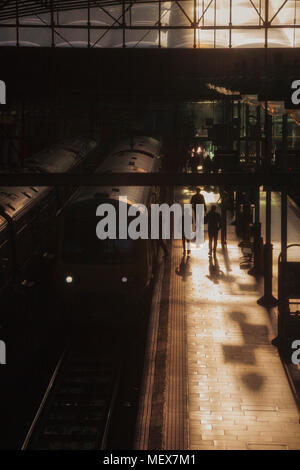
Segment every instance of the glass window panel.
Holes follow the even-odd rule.
[[[244,30],[235,29],[237,30],[232,30],[232,47],[252,47],[254,48],[259,47],[263,47],[264,45],[264,29],[247,30],[242,29]]]
[[[249,0],[244,0],[242,1],[233,1],[232,4],[233,5],[232,10],[232,24],[237,26],[242,25],[259,25],[259,16],[256,10],[252,6]],[[259,12],[259,6],[258,2],[254,2],[256,7]]]
[[[88,20],[88,11],[86,7],[86,9],[65,11],[59,12],[58,11],[58,15],[55,15],[55,22],[56,22],[61,25],[68,24],[87,24]]]
[[[212,2],[212,4],[206,9],[205,7],[202,11],[202,7],[201,10],[201,16],[203,11],[204,11],[204,13],[202,21],[202,26],[203,24],[206,26],[211,26],[215,24],[215,15],[214,6],[214,2]]]
[[[199,40],[201,49],[202,48],[213,48],[214,46],[214,31],[212,30],[201,30]]]
[[[228,25],[230,20],[230,0],[217,0],[216,20],[216,24],[219,25]]]
[[[295,1],[293,0],[289,0],[284,6],[278,13],[274,19],[273,22],[274,25],[283,24],[293,24],[294,20],[295,11],[297,12],[298,9],[300,13],[300,7],[296,5],[296,10],[295,9]],[[280,7],[283,3],[283,0],[274,0],[274,2],[271,2],[270,15],[270,19],[276,14]]]
[[[16,29],[14,28],[1,27],[0,30],[0,45],[3,46],[15,46],[16,44]]]
[[[158,35],[157,31],[145,30],[136,30],[134,31],[126,31],[126,43],[128,47],[157,47],[158,43]]]
[[[55,45],[58,47],[71,47],[87,47],[88,41],[88,31],[85,29],[73,29],[61,28],[57,28],[55,35]]]
[[[194,32],[190,30],[172,30],[168,32],[168,47],[173,48],[182,48],[180,47],[186,48],[184,47],[189,48],[193,47],[194,36]]]
[[[131,22],[132,25],[145,25],[149,24],[154,25],[158,20],[158,7],[155,3],[151,5],[136,5],[131,8],[131,13],[127,13],[127,22]],[[185,9],[185,4],[183,4],[183,5]]]
[[[227,48],[229,45],[229,30],[217,30],[216,33],[216,47],[223,48]]]
[[[36,14],[38,15],[27,17],[20,17],[19,20],[20,25],[29,24],[36,25],[43,24],[47,24],[49,25],[51,21],[51,17],[50,14]]]
[[[94,43],[98,43],[94,46],[96,47],[120,47],[122,44],[122,31],[120,30],[91,30],[91,45],[93,45]]]
[[[186,25],[190,25],[190,22],[188,18],[190,18],[192,22],[193,20],[194,15],[193,4],[190,3],[192,2],[184,2],[183,4],[182,2],[182,7],[185,11],[186,15],[182,12],[178,4],[174,3],[171,5],[170,18],[170,24],[173,25],[177,25],[181,26]],[[198,8],[196,11],[197,11],[198,14]],[[197,16],[199,17],[199,13]]]
[[[300,30],[298,27],[296,30],[295,28],[295,32],[294,34],[295,40],[294,47],[300,47]]]
[[[284,28],[286,29],[280,28],[271,28],[268,32],[268,43],[269,47],[292,47],[293,45],[293,39],[294,33],[292,28]]]
[[[122,5],[115,5],[117,6],[113,6],[105,8],[114,18],[119,19],[120,22],[122,18]],[[98,20],[100,14],[100,19],[102,19],[105,21],[109,21],[109,22],[113,21],[110,16],[102,12],[98,9],[94,9],[93,16],[94,19]]]
[[[21,46],[38,46],[47,47],[51,46],[51,32],[50,28],[34,28],[26,27],[28,28],[20,27],[19,30],[19,41]]]

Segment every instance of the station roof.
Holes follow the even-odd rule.
[[[237,0],[233,2],[229,0],[168,0],[58,0],[0,0],[0,46],[85,47],[158,47],[181,48],[242,48],[282,47],[289,48],[300,47],[300,0],[273,0],[265,3],[260,0]]]
[[[78,9],[86,9],[90,4],[90,8],[102,6],[114,6],[122,3],[122,1],[112,0],[52,0],[46,1],[14,0],[2,0],[0,3],[0,20],[4,20],[13,19],[17,16],[21,17],[44,13],[49,13],[49,11],[54,10],[55,12]],[[133,0],[137,2],[141,0]]]

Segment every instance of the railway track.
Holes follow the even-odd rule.
[[[88,345],[87,350],[74,344],[61,355],[42,401],[22,446],[22,450],[32,449],[41,450],[82,450],[105,449],[110,428],[113,411],[116,403],[122,372],[122,354],[102,344],[101,348]]]

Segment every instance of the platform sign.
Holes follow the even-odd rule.
[[[300,262],[286,262],[285,271],[285,282],[283,279],[285,290],[284,294],[286,298],[291,299],[300,299]],[[280,263],[280,281],[282,278],[282,263]]]

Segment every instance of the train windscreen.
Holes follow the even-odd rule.
[[[130,239],[111,239],[101,240],[96,237],[96,226],[99,219],[94,218],[78,219],[66,219],[64,225],[62,256],[64,262],[72,264],[117,264],[132,263],[136,259],[138,246],[138,242]]]

